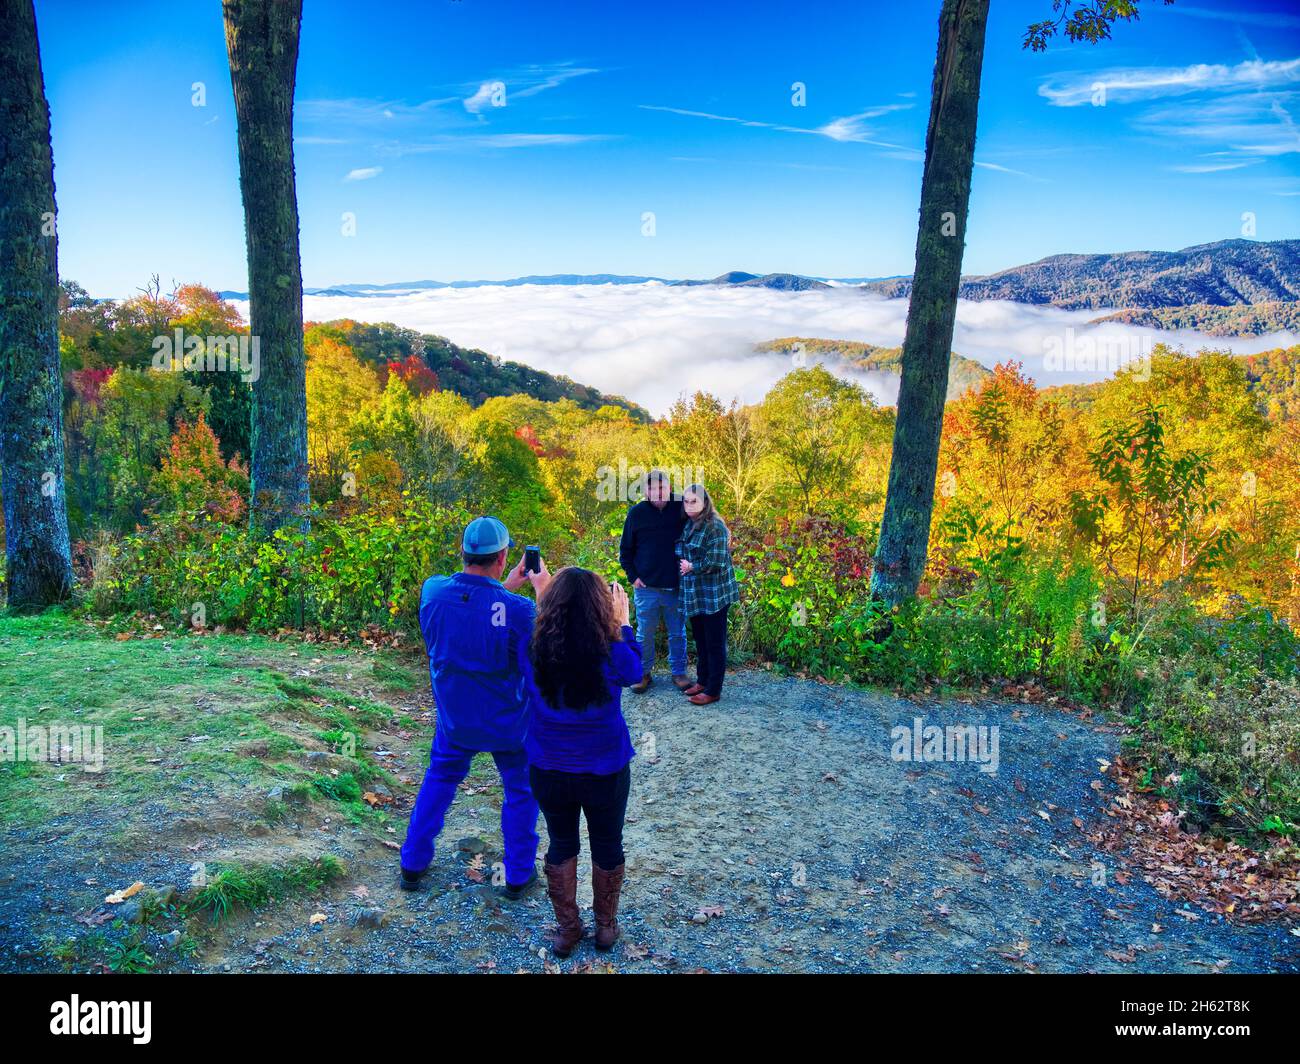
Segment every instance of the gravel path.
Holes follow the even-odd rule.
[[[587,942],[561,963],[539,954],[550,909],[542,886],[517,903],[499,902],[473,868],[500,860],[497,787],[457,799],[423,890],[409,895],[396,888],[397,854],[368,828],[311,815],[272,838],[249,837],[236,811],[171,824],[144,853],[113,858],[112,881],[185,884],[197,839],[208,856],[335,852],[348,863],[348,876],[320,893],[228,920],[193,961],[159,955],[161,970],[358,971],[559,970],[853,972],[1243,972],[1300,971],[1300,940],[1280,925],[1238,925],[1164,899],[1140,878],[1089,847],[1083,831],[1103,817],[1111,787],[1098,768],[1118,750],[1118,735],[1049,705],[915,703],[878,693],[742,670],[729,678],[722,703],[694,707],[661,679],[646,696],[625,695],[625,709],[638,746],[625,842],[629,865],[622,908],[623,938],[612,954],[598,955]],[[35,940],[78,909],[68,898],[107,855],[69,852],[58,841],[72,826],[54,824],[42,840],[4,840],[9,857],[0,857],[0,969],[39,970],[54,967]],[[891,729],[920,717],[925,724],[998,726],[1000,767],[995,775],[970,762],[900,762],[891,758]],[[419,780],[426,734],[402,745],[383,735],[399,770]],[[591,905],[586,841],[580,863],[580,903]],[[354,924],[361,907],[383,909],[380,927]]]

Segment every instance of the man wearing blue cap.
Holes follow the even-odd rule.
[[[524,744],[528,721],[521,665],[526,660],[535,614],[535,602],[514,592],[529,581],[539,597],[551,579],[543,561],[537,573],[525,573],[523,557],[502,582],[509,549],[516,546],[503,523],[494,517],[479,517],[466,526],[462,541],[463,570],[455,575],[430,577],[422,587],[419,619],[428,654],[437,721],[429,765],[412,811],[401,855],[401,888],[414,891],[433,859],[435,842],[459,785],[467,775],[475,752],[491,752],[505,788],[501,822],[505,854],[505,897],[516,898],[537,879],[536,866],[538,805],[531,793]]]

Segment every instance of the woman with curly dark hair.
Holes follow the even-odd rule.
[[[596,949],[610,950],[618,936],[617,910],[624,873],[623,828],[630,786],[630,761],[635,753],[621,709],[621,689],[639,682],[642,671],[641,649],[629,624],[628,596],[619,583],[608,583],[589,570],[569,566],[556,573],[539,603],[530,646],[530,667],[525,677],[530,700],[531,722],[525,742],[532,790],[546,821],[550,842],[545,865],[548,890],[558,924],[549,939],[555,956],[566,957],[586,933],[576,901],[580,814],[586,817],[591,853]]]

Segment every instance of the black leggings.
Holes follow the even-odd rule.
[[[542,811],[550,839],[546,859],[549,864],[560,864],[579,854],[579,813],[585,815],[593,862],[602,869],[613,870],[624,863],[622,835],[631,779],[630,763],[617,773],[610,774],[572,773],[529,766],[531,790]]]
[[[727,620],[729,605],[714,613],[694,615],[690,620],[697,653],[697,678],[705,693],[714,697],[720,697],[727,663]]]

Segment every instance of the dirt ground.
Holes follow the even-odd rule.
[[[54,943],[94,925],[105,887],[134,881],[186,891],[196,862],[268,860],[332,853],[346,862],[346,875],[320,889],[231,917],[202,933],[189,956],[172,951],[166,922],[144,933],[155,971],[569,972],[596,971],[811,972],[1300,972],[1300,939],[1281,923],[1242,925],[1164,898],[1112,856],[1091,849],[1085,832],[1102,818],[1112,788],[1101,767],[1118,752],[1118,734],[1048,705],[916,701],[744,669],[730,675],[721,703],[694,707],[661,678],[646,696],[624,695],[625,710],[637,747],[625,842],[628,857],[620,944],[603,956],[585,942],[564,962],[542,950],[550,909],[541,885],[519,902],[501,902],[485,877],[500,858],[499,792],[490,760],[481,757],[451,812],[430,873],[417,894],[397,889],[397,846],[426,759],[433,718],[426,693],[392,706],[416,726],[379,728],[364,743],[402,785],[386,822],[355,822],[313,799],[271,827],[256,814],[265,797],[255,784],[243,801],[201,790],[116,813],[59,816],[35,830],[3,830],[0,860],[0,970],[61,971]],[[891,729],[920,717],[925,724],[999,727],[998,772],[967,762],[904,762],[891,758]],[[580,903],[591,905],[586,844],[580,862]],[[319,667],[321,672],[362,668],[342,660]]]

